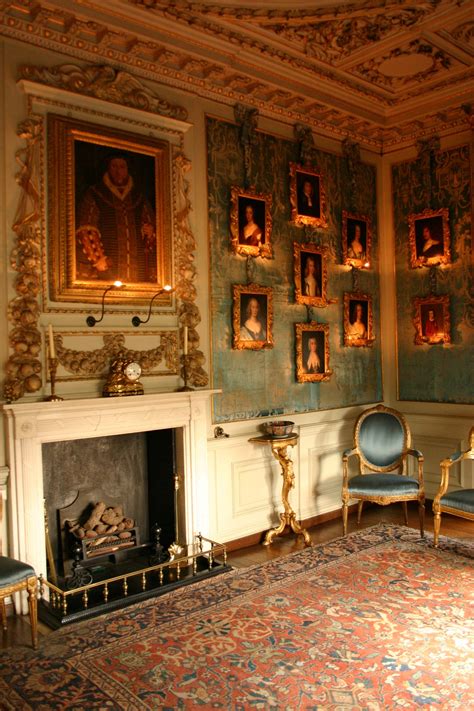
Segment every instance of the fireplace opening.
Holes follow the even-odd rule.
[[[125,518],[133,521],[133,532],[138,531],[141,546],[154,542],[154,527],[161,529],[159,540],[165,550],[174,542],[177,534],[182,545],[184,528],[183,482],[179,472],[183,470],[179,465],[182,430],[163,429],[154,431],[48,443],[43,444],[43,471],[45,510],[48,526],[48,579],[70,577],[74,557],[73,546],[74,536],[69,535],[71,526],[66,523],[76,516],[83,523],[97,503],[103,502],[107,508],[122,506]],[[122,548],[119,556],[115,552],[106,560],[100,560],[100,566],[112,565],[137,552]],[[177,475],[179,489],[175,489]]]

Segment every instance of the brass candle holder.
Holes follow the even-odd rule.
[[[47,397],[44,398],[44,401],[51,402],[57,402],[62,401],[65,399],[55,394],[56,374],[57,368],[59,362],[57,358],[48,357],[48,366],[50,375],[51,389],[51,394]]]
[[[188,385],[188,360],[189,356],[187,354],[183,354],[183,375],[184,385],[176,390],[179,392],[190,392],[194,390],[194,388]]]

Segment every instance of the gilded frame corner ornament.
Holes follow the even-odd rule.
[[[170,150],[168,142],[55,114],[48,114],[48,199],[51,298],[55,301],[97,303],[107,285],[119,278],[127,287],[113,293],[115,303],[143,303],[150,299],[164,283],[172,283]],[[114,163],[127,172],[125,177],[113,174]],[[169,295],[160,298],[162,304],[171,304]],[[144,175],[141,185],[137,175]]]
[[[319,307],[323,307],[327,306],[327,250],[323,247],[319,247],[312,243],[301,243],[294,242],[293,246],[294,266],[295,298],[296,303]]]
[[[302,226],[308,225],[313,227],[324,228],[328,226],[326,214],[326,194],[323,174],[317,169],[307,164],[303,165],[291,162],[289,168],[289,186],[291,213],[291,220],[295,225]]]
[[[232,185],[231,190],[230,225],[231,239],[231,248],[234,253],[246,256],[271,258],[273,254],[271,243],[272,227],[272,195],[268,193],[258,193],[253,186],[247,189]]]
[[[344,293],[344,312],[343,316],[344,328],[344,346],[357,347],[373,346],[374,341],[372,297],[369,294],[353,292],[351,293]]]
[[[437,210],[426,209],[417,214],[408,215],[409,233],[410,267],[415,268],[451,264],[449,216],[449,208],[442,208]]]
[[[303,383],[308,382],[317,382],[326,381],[330,379],[332,372],[329,367],[329,325],[312,321],[308,323],[295,323],[296,347],[296,370],[297,382]]]
[[[342,263],[360,269],[364,268],[369,269],[371,261],[372,229],[371,221],[368,216],[356,214],[343,210],[342,215],[342,254],[343,258]]]
[[[273,348],[273,288],[254,284],[246,285],[233,285],[233,308],[232,312],[233,330],[233,349],[240,350],[257,350]],[[262,318],[265,324],[262,323]]]
[[[431,295],[426,297],[415,297],[413,300],[415,336],[414,341],[415,345],[428,345],[447,344],[451,343],[450,300],[449,295]]]

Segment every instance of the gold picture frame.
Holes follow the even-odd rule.
[[[326,381],[330,379],[332,372],[329,367],[329,325],[312,321],[308,323],[295,323],[296,339],[296,371],[297,381],[301,383],[306,382],[315,382]]]
[[[272,196],[268,193],[257,193],[254,188],[245,189],[235,186],[231,186],[231,195],[230,223],[231,237],[231,248],[234,253],[246,256],[272,258],[271,238],[272,230],[272,217],[271,213],[272,203]]]
[[[271,287],[266,287],[255,284],[247,285],[233,285],[233,348],[239,350],[249,349],[254,351],[273,347],[273,291]]]
[[[369,294],[351,292],[353,293],[344,293],[344,345],[351,347],[372,346],[374,341],[373,328],[373,321],[372,298]]]
[[[312,243],[306,243],[302,244],[294,242],[293,252],[294,256],[294,267],[295,297],[296,303],[319,307],[323,307],[327,305],[327,251],[324,247],[319,247]]]
[[[450,300],[449,295],[432,295],[425,297],[416,297],[413,299],[415,336],[414,341],[415,345],[424,345],[449,344],[451,340],[450,307]]]
[[[410,268],[429,267],[451,263],[449,217],[449,211],[447,207],[436,210],[426,209],[421,213],[408,215],[409,230]]]
[[[170,148],[166,141],[85,122],[65,116],[49,114],[47,119],[49,248],[51,298],[55,301],[98,303],[105,289],[117,279],[125,283],[125,288],[111,292],[107,300],[117,303],[146,303],[165,283],[172,283],[172,239],[170,165]],[[158,299],[163,304],[171,303],[169,294],[165,294]]]
[[[361,269],[370,267],[371,258],[372,230],[370,218],[364,215],[354,214],[343,209],[342,216],[342,242],[343,264],[352,266]]]
[[[304,166],[296,163],[290,163],[289,180],[291,212],[291,219],[293,223],[300,226],[309,225],[315,227],[327,227],[326,208],[326,196],[324,182],[322,173],[318,170],[308,165]]]

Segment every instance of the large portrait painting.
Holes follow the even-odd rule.
[[[373,330],[372,298],[370,295],[359,293],[344,293],[344,346],[372,346],[374,341]]]
[[[343,264],[349,265],[358,268],[367,268],[370,266],[371,244],[372,239],[371,222],[369,218],[363,215],[352,214],[344,210],[342,214],[342,242]]]
[[[296,335],[296,373],[298,382],[314,382],[325,381],[329,379],[332,373],[329,367],[329,325],[312,321],[308,323],[295,323]]]
[[[255,284],[247,285],[233,285],[233,348],[240,350],[246,349],[257,350],[273,347],[273,337],[272,333],[273,321],[273,293],[271,287],[266,287]]]
[[[106,287],[116,280],[122,281],[126,288],[112,292],[116,301],[147,301],[163,284],[172,282],[170,179],[169,146],[167,142],[87,123],[61,116],[48,115],[48,180],[52,299],[60,301],[97,302]],[[161,299],[170,300],[166,294]]]
[[[231,243],[232,249],[235,253],[257,257],[272,257],[271,241],[272,221],[271,213],[272,195],[258,193],[251,189],[244,189],[234,186],[231,189],[231,207],[230,211]]]
[[[326,210],[326,199],[324,183],[322,174],[316,169],[309,166],[304,166],[294,163],[290,163],[290,189],[291,219],[297,225],[310,225],[316,227],[327,227]]]
[[[326,293],[327,291],[327,279],[326,250],[311,243],[301,244],[294,242],[294,264],[295,298],[296,302],[313,306],[327,306],[327,301]]]
[[[416,345],[426,344],[431,345],[447,343],[451,343],[450,326],[449,295],[432,295],[427,297],[416,297],[414,300],[414,315],[415,337],[414,341]]]
[[[410,267],[415,268],[425,266],[432,266],[451,263],[449,220],[449,211],[446,207],[438,210],[425,209],[422,213],[409,215]]]

